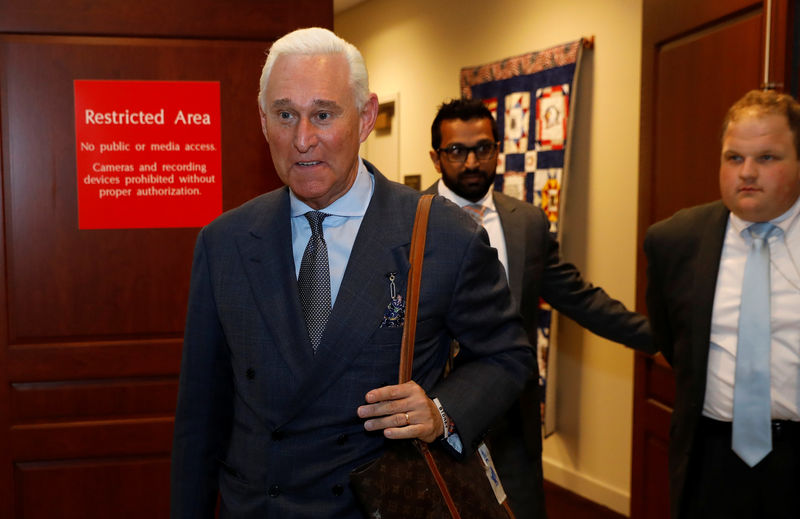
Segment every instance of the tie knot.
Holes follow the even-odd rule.
[[[317,237],[322,235],[322,222],[329,214],[323,212],[317,211],[309,211],[304,214],[309,223],[311,228],[312,236]]]
[[[753,223],[746,229],[754,241],[762,242],[777,231],[780,231],[780,228],[768,222]]]
[[[482,224],[483,218],[485,213],[488,208],[485,206],[478,204],[469,204],[462,207],[474,220],[480,224]]]

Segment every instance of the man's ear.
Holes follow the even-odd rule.
[[[262,131],[268,143],[267,131],[267,128],[266,115],[259,105],[259,113]]]
[[[368,98],[360,114],[360,123],[359,132],[360,142],[363,143],[367,138],[374,127],[377,118],[378,110],[378,99],[376,93],[370,93]]]
[[[434,150],[430,150],[429,154],[432,161],[436,170],[441,174],[442,173],[440,159],[439,154],[438,152]]]

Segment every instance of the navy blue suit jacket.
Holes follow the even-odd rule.
[[[219,217],[200,232],[195,251],[181,371],[172,460],[172,517],[213,517],[218,490],[221,496],[220,516],[241,518],[361,517],[347,481],[350,470],[380,455],[385,441],[381,433],[367,433],[355,412],[370,389],[397,383],[401,329],[379,327],[390,299],[388,272],[397,273],[397,289],[404,293],[408,270],[408,252],[418,192],[389,181],[370,166],[375,182],[374,193],[357,235],[346,271],[318,351],[313,356],[301,310],[291,246],[289,193],[285,187],[259,197]],[[438,397],[455,422],[467,451],[475,447],[489,426],[508,407],[529,376],[533,357],[499,262],[483,230],[459,209],[439,198],[432,205],[423,272],[413,377],[432,397]],[[461,341],[460,367],[442,380],[452,336]]]

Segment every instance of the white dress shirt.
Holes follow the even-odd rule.
[[[493,186],[488,190],[484,197],[476,202],[472,202],[463,198],[455,193],[444,184],[441,178],[438,182],[438,194],[446,198],[461,207],[472,204],[478,204],[487,208],[483,215],[483,225],[489,236],[490,245],[497,250],[498,257],[504,268],[508,277],[508,258],[505,238],[500,218],[493,199]]]
[[[800,263],[800,198],[788,211],[770,222],[782,229],[783,233],[770,236],[768,242],[770,250],[771,314],[771,406],[773,419],[800,420]],[[733,391],[737,344],[739,308],[745,264],[751,241],[749,233],[742,233],[752,222],[745,221],[731,213],[728,222],[721,256],[712,315],[709,356],[707,370],[707,381],[703,414],[716,420],[731,421],[733,412]]]

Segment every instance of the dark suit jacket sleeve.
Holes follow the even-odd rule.
[[[630,311],[619,301],[610,297],[602,288],[594,286],[583,279],[580,273],[574,265],[561,261],[558,243],[549,232],[544,232],[541,238],[541,248],[545,251],[544,258],[545,263],[542,275],[542,297],[557,310],[594,333],[607,339],[627,345],[648,353],[653,353],[657,351],[654,347],[649,323],[643,315]]]
[[[450,251],[451,256],[459,261],[457,279],[449,302],[446,325],[452,336],[458,340],[460,345],[456,369],[446,378],[436,385],[430,393],[430,397],[438,397],[449,415],[453,418],[467,454],[477,447],[489,427],[511,404],[518,395],[531,374],[535,360],[520,318],[513,303],[504,272],[497,258],[496,250],[489,246],[488,237],[483,229],[476,226],[463,211],[456,209],[458,219],[470,220],[466,227],[472,229],[472,237],[463,251],[455,250]],[[438,216],[433,212],[432,220]]]
[[[648,282],[646,297],[649,316],[654,336],[654,343],[657,348],[671,365],[673,361],[673,348],[674,338],[669,324],[668,309],[665,297],[666,292],[663,284],[665,279],[662,273],[663,269],[659,262],[659,258],[664,257],[659,252],[658,238],[651,227],[647,232],[644,242],[644,249],[647,259],[647,272]]]
[[[230,429],[231,418],[232,384],[228,349],[218,317],[210,277],[208,256],[205,249],[204,234],[201,230],[195,248],[180,375],[178,403],[175,420],[171,470],[171,518],[213,518],[217,497],[219,459],[224,459],[221,450]]]
[[[644,242],[644,249],[648,263],[647,304],[656,344],[670,364],[701,365],[705,368],[706,356],[696,358],[689,352],[691,344],[695,344],[707,352],[717,275],[728,219],[729,212],[720,201],[681,210],[669,218],[653,224],[647,231]]]

